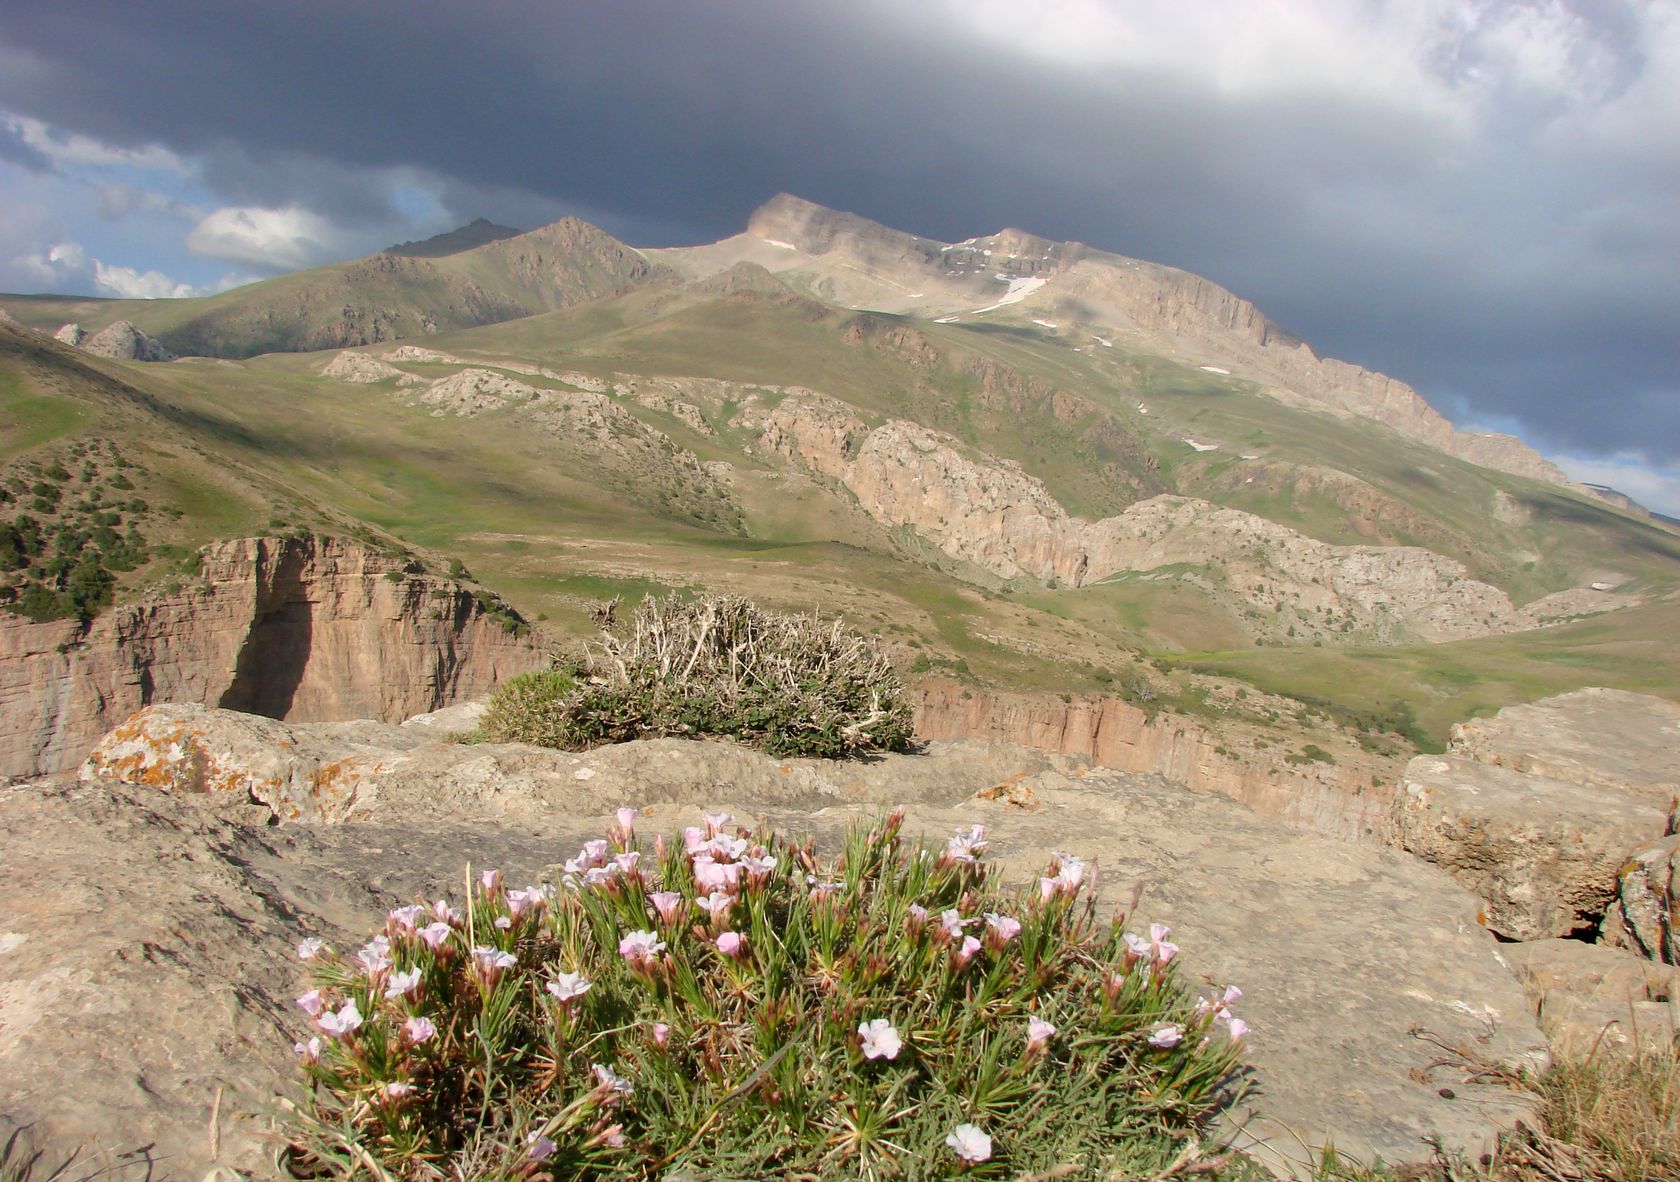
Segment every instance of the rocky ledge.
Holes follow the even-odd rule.
[[[289,999],[302,987],[292,944],[310,934],[343,944],[366,933],[390,906],[457,888],[467,862],[535,881],[625,803],[644,805],[644,831],[674,831],[704,805],[813,837],[831,851],[851,820],[905,802],[911,831],[939,838],[960,825],[986,823],[1004,879],[1025,883],[1059,848],[1093,857],[1104,910],[1143,890],[1139,920],[1173,924],[1193,988],[1240,983],[1252,1029],[1249,1062],[1256,1093],[1231,1119],[1239,1141],[1282,1170],[1301,1165],[1308,1146],[1332,1139],[1343,1152],[1401,1162],[1428,1156],[1427,1137],[1474,1154],[1531,1107],[1525,1097],[1438,1065],[1438,1040],[1494,1062],[1539,1062],[1546,1049],[1521,990],[1476,919],[1476,898],[1432,869],[1396,851],[1289,831],[1228,799],[1005,744],[933,743],[925,753],[849,763],[775,759],[722,742],[645,741],[580,753],[448,741],[449,725],[289,725],[226,711],[153,707],[101,746],[78,784],[27,785],[0,794],[1,915],[0,992],[8,1001],[0,1036],[0,1074],[13,1081],[0,1120],[60,1148],[95,1142],[114,1154],[145,1148],[166,1175],[198,1178],[214,1165],[263,1174],[262,1104],[297,1081],[288,1049],[301,1027]],[[331,778],[332,793],[297,791]]]

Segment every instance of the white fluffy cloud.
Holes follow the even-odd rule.
[[[192,285],[175,281],[156,270],[141,272],[127,266],[109,266],[94,258],[93,263],[95,285],[102,293],[122,298],[146,298],[185,297],[200,294]]]
[[[179,282],[156,270],[140,271],[132,267],[108,264],[91,255],[77,242],[60,242],[42,251],[13,257],[10,261],[11,269],[43,290],[58,292],[90,291],[99,295],[121,298],[155,298],[192,296],[207,293],[187,283]],[[213,290],[221,290],[238,282],[231,279]]]
[[[331,222],[309,210],[296,206],[278,209],[247,206],[219,208],[203,218],[186,237],[186,248],[199,255],[266,269],[291,270],[318,264],[336,257],[343,245],[343,235]]]
[[[56,168],[68,165],[105,166],[125,165],[148,169],[157,169],[179,174],[185,171],[183,160],[173,152],[155,144],[137,148],[116,147],[78,133],[67,133],[52,127],[40,120],[10,112],[0,113],[0,125],[47,158]]]

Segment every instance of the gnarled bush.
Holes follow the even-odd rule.
[[[573,684],[564,687],[561,680],[515,679],[493,696],[482,729],[491,738],[535,742],[570,749],[657,736],[721,736],[758,746],[777,756],[845,757],[876,749],[902,750],[911,738],[911,711],[896,673],[873,641],[845,629],[841,622],[769,612],[741,598],[710,596],[689,602],[648,597],[635,609],[627,629],[615,632],[610,609],[600,639],[571,672]]]

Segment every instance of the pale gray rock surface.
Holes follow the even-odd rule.
[[[1673,832],[1676,793],[1680,791],[1680,705],[1645,695],[1593,688],[1499,711],[1496,716],[1456,725],[1445,756],[1419,755],[1408,764],[1394,807],[1394,836],[1400,846],[1440,866],[1483,898],[1486,924],[1499,934],[1518,941],[1565,935],[1595,927],[1617,897],[1619,875],[1630,854]]]
[[[1557,1052],[1579,1056],[1591,1053],[1595,1046],[1610,1049],[1638,1047],[1656,1049],[1669,1045],[1680,1031],[1680,969],[1655,963],[1634,953],[1573,940],[1547,939],[1501,946],[1500,952],[1522,983],[1543,1031]]]
[[[1631,849],[1663,831],[1666,813],[1616,788],[1561,781],[1450,755],[1416,757],[1408,763],[1395,804],[1395,830],[1401,847],[1443,869],[1482,898],[1486,925],[1507,939],[1526,940],[1568,935],[1594,926],[1616,897],[1617,871]]]
[[[1241,984],[1256,1093],[1240,1115],[1240,1141],[1283,1169],[1327,1138],[1356,1157],[1424,1158],[1427,1136],[1477,1154],[1502,1126],[1533,1113],[1526,1098],[1446,1070],[1414,1079],[1438,1053],[1413,1028],[1496,1061],[1539,1062],[1546,1048],[1521,991],[1476,920],[1474,898],[1430,868],[1393,850],[1340,843],[1288,830],[1225,798],[1006,745],[935,744],[925,753],[850,763],[775,759],[726,743],[656,740],[575,753],[430,741],[427,730],[362,723],[294,727],[207,710],[197,724],[221,736],[229,772],[237,742],[293,745],[300,765],[317,758],[356,769],[346,823],[274,824],[246,786],[197,793],[198,775],[154,763],[132,784],[109,762],[76,786],[28,786],[0,795],[0,902],[10,951],[0,958],[0,1077],[29,1080],[4,1098],[4,1118],[63,1144],[94,1137],[113,1150],[132,1146],[138,1128],[170,1162],[159,1176],[201,1176],[209,1166],[208,1113],[220,1086],[222,1164],[263,1171],[256,1106],[293,1078],[286,1049],[301,1028],[288,1001],[303,985],[291,948],[304,934],[344,941],[363,933],[394,903],[453,888],[468,860],[523,878],[544,874],[608,824],[616,805],[649,805],[642,833],[674,832],[703,805],[813,836],[831,852],[849,821],[904,801],[911,830],[937,838],[966,823],[987,823],[1004,880],[1026,883],[1058,848],[1095,857],[1104,910],[1145,889],[1138,921],[1172,923],[1190,981],[1201,988]],[[278,782],[275,764],[246,768],[247,782]]]

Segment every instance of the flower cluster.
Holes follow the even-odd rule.
[[[837,858],[819,859],[814,846],[740,828],[724,813],[644,849],[637,836],[638,810],[624,807],[606,833],[564,861],[558,886],[509,887],[494,870],[470,879],[469,898],[398,906],[366,943],[341,955],[314,938],[298,946],[315,979],[296,1001],[310,1028],[295,1048],[313,1089],[293,1132],[301,1152],[325,1163],[374,1161],[394,1178],[432,1177],[452,1161],[491,1162],[510,1175],[638,1177],[676,1169],[703,1175],[853,1177],[936,1161],[954,1175],[1011,1177],[1073,1160],[1169,1163],[1226,1094],[1246,1025],[1230,1011],[1240,990],[1195,1000],[1176,982],[1176,947],[1158,923],[1142,935],[1096,921],[1087,864],[1060,852],[1028,893],[1003,894],[986,886],[985,827],[973,825],[930,852],[901,840],[902,812],[849,834]]]

